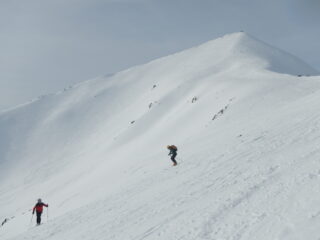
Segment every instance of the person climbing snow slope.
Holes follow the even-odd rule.
[[[33,210],[32,214],[34,214],[35,210],[36,211],[37,219],[37,225],[40,225],[41,223],[41,217],[43,210],[44,205],[46,207],[48,207],[48,204],[44,204],[41,199],[38,199],[38,201],[34,207]]]
[[[168,155],[170,156],[171,154],[171,159],[173,163],[173,166],[176,166],[177,164],[177,160],[176,162],[175,158],[177,155],[177,150],[178,150],[176,146],[174,145],[169,145],[168,144],[167,149],[170,151]]]

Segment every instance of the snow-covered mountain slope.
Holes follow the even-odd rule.
[[[10,219],[0,229],[0,239],[46,239],[50,240],[79,239],[241,239],[318,239],[320,223],[320,115],[319,111],[320,93],[320,77],[316,76],[317,72],[298,59],[259,41],[244,33],[234,33],[191,49],[109,76],[85,82],[56,94],[46,96],[20,107],[0,114],[0,219]],[[43,216],[45,224],[35,228],[30,226],[31,208],[39,197],[49,204],[49,219],[46,211]],[[178,167],[172,167],[166,149],[167,144],[178,145]]]

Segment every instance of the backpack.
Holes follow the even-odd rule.
[[[171,145],[170,148],[177,151],[178,149],[175,145]]]

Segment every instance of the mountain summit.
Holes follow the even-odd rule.
[[[249,69],[263,70],[264,69],[280,73],[295,75],[318,75],[319,73],[314,69],[296,57],[290,54],[269,45],[243,32],[236,33],[230,34],[208,42],[201,45],[161,59],[161,63],[167,62],[168,64],[183,65],[191,68],[187,69],[195,71],[202,67],[212,68],[218,71],[228,71],[234,68],[245,68],[245,72]]]
[[[281,50],[271,46],[245,33],[241,32],[224,36],[220,39],[214,40],[206,44],[209,48],[210,46],[217,51],[221,50],[226,49],[225,53],[229,59],[230,64],[238,64],[243,67],[244,65],[250,68],[254,67],[259,69],[264,68],[276,72],[294,75],[318,75],[319,73],[301,60],[294,56]]]
[[[22,106],[0,113],[0,220],[8,219],[0,229],[0,238],[20,240],[137,239],[253,239],[317,239],[320,224],[319,213],[320,194],[314,189],[320,189],[319,179],[320,137],[320,116],[317,110],[320,99],[320,79],[315,70],[291,55],[268,45],[244,33],[234,33],[187,50],[108,76],[87,81],[54,94],[42,97]],[[44,213],[44,224],[34,229],[30,210],[38,198],[49,204],[50,214]],[[168,156],[167,145],[173,144],[178,147],[177,164],[174,168]]]

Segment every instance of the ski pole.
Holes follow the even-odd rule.
[[[48,217],[49,219],[48,214],[48,206],[47,209],[47,223],[48,221]]]
[[[33,218],[33,214],[34,215],[33,213],[30,221],[29,226],[31,226]]]

